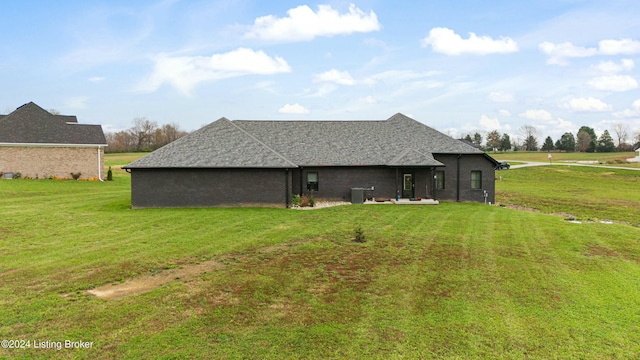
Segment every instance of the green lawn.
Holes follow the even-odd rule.
[[[640,171],[624,169],[602,169],[593,167],[571,166],[542,166],[500,171],[496,171],[496,198],[500,203],[530,207],[548,213],[566,213],[585,220],[613,220],[631,223],[636,226],[640,225],[640,217],[638,213],[640,201]]]
[[[307,211],[280,209],[162,209],[130,210],[130,179],[124,171],[116,171],[113,182],[35,180],[2,180],[0,186],[0,281],[0,338],[45,341],[93,341],[92,349],[0,349],[0,358],[75,358],[98,359],[131,358],[363,358],[638,358],[640,350],[640,228],[622,223],[568,223],[563,217],[480,204],[444,203],[434,206],[355,205]],[[563,211],[573,197],[579,203],[571,208],[579,218],[606,219],[638,224],[622,213],[639,208],[637,176],[630,171],[570,169],[568,174],[545,168],[502,171],[503,180],[497,183],[499,203],[519,203],[548,212]],[[86,290],[209,261],[217,260],[224,266],[188,279],[179,279],[149,292],[105,301],[88,294]],[[570,185],[595,179],[593,183],[609,187],[592,201],[592,189]],[[536,196],[536,188],[552,189],[567,196]],[[364,229],[365,243],[352,242],[357,227]],[[622,201],[603,201],[607,198],[629,199],[615,214]],[[539,204],[561,203],[558,208],[544,208]],[[121,158],[106,163],[120,166]]]
[[[617,152],[605,153],[557,152],[551,152],[553,163],[568,163],[582,161],[595,161],[600,164],[618,166],[623,167],[640,168],[640,163],[629,163],[625,160],[637,156],[637,152]],[[535,162],[548,162],[548,153],[543,151],[531,152],[519,151],[515,152],[511,151],[509,152],[499,152],[495,153],[489,152],[487,153],[495,159],[501,161],[508,160],[522,162],[532,161]]]

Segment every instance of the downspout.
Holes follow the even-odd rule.
[[[98,179],[103,182],[101,171],[101,160],[100,162],[101,150],[100,152],[101,147],[99,145],[97,148],[97,163],[98,175]]]
[[[460,202],[460,159],[462,155],[460,154],[458,154],[457,161],[457,186],[456,201],[459,202]]]
[[[289,208],[290,206],[290,199],[288,189],[289,191],[289,170],[287,167],[285,170],[285,202],[286,208]]]
[[[396,193],[395,196],[395,200],[398,200],[399,198],[399,191],[398,187],[399,175],[399,170],[396,166],[395,171],[395,189]]]
[[[432,166],[430,175],[431,181],[432,194],[432,199],[436,200],[436,188],[435,171],[435,167],[433,167]]]

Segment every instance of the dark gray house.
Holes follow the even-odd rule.
[[[484,201],[495,202],[495,160],[480,150],[454,139],[402,114],[397,114],[384,121],[234,121],[222,118],[124,167],[132,176],[132,208],[159,207],[262,206],[289,207],[293,194],[307,194],[312,191],[317,200],[351,200],[351,188],[365,188],[365,196],[378,198],[431,198],[448,201]]]

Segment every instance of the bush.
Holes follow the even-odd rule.
[[[365,237],[364,232],[360,226],[358,226],[355,230],[355,236],[353,240],[354,242],[363,243],[366,241]]]
[[[306,207],[310,206],[310,201],[308,196],[304,194],[303,194],[300,199],[300,206],[302,207]]]
[[[310,207],[314,207],[315,205],[315,200],[313,196],[313,190],[310,191],[309,200],[309,205]]]
[[[111,168],[111,166],[109,166],[107,174],[107,181],[112,181],[113,179],[113,174]]]
[[[292,195],[292,206],[300,206],[301,202],[301,198],[300,195],[296,194]]]

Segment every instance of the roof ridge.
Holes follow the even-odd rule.
[[[223,117],[219,120],[226,120],[236,128],[238,129],[252,138],[252,139],[260,144],[285,161],[293,165],[293,167],[297,167],[299,166],[266,144],[255,136],[234,123],[234,121],[231,121]]]

